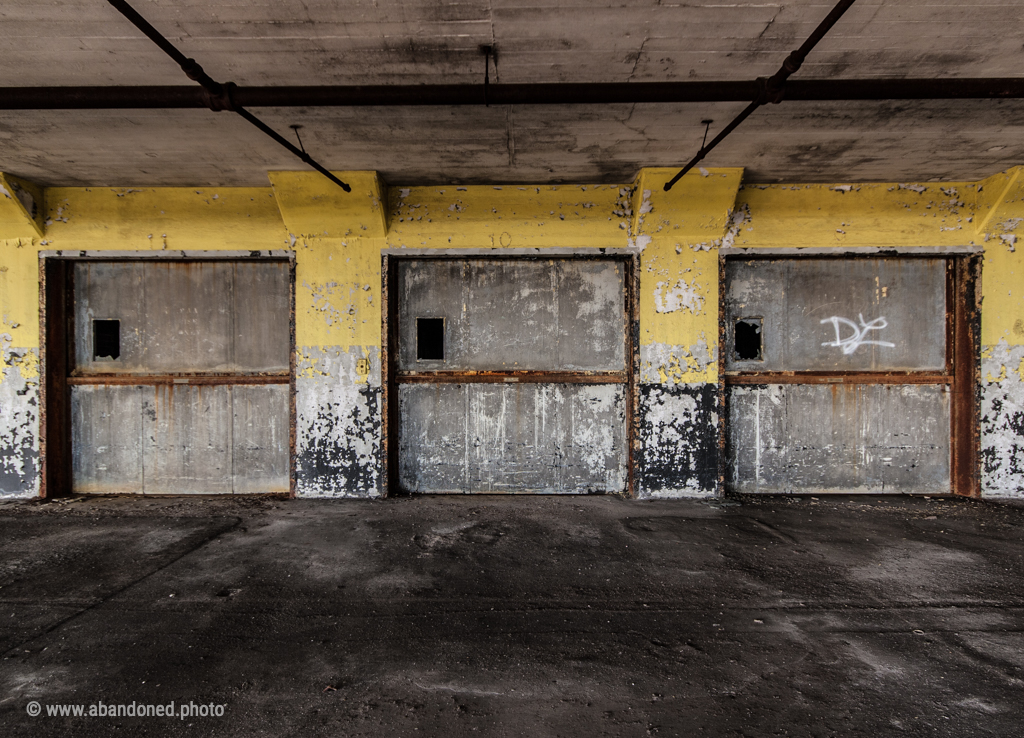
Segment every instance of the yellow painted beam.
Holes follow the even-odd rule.
[[[953,182],[946,183],[800,184],[744,185],[737,196],[737,212],[741,220],[733,245],[743,247],[817,247],[960,246],[976,243],[976,231],[978,182]]]
[[[46,211],[44,248],[54,250],[205,250],[213,249],[264,250],[288,248],[292,243],[284,227],[271,188],[198,187],[194,188],[94,188],[47,188],[46,193]]]
[[[350,185],[352,191],[347,193],[318,172],[275,171],[268,174],[281,214],[288,231],[296,237],[323,238],[384,237],[387,232],[387,188],[375,171],[334,172],[340,179]]]
[[[44,194],[42,189],[32,183],[5,173],[0,172],[0,239],[12,239],[41,237],[43,233],[42,215],[44,207]]]
[[[643,169],[637,179],[633,204],[632,245],[641,252],[640,294],[639,299],[642,378],[646,382],[677,383],[717,382],[718,306],[718,247],[729,244],[734,235],[732,226],[735,201],[744,170],[738,168],[702,169],[689,172],[668,193],[663,190],[663,184],[675,174],[676,169]]]
[[[629,218],[631,188],[626,185],[546,185],[454,186],[394,188],[390,189],[390,213],[388,243],[393,248],[503,248],[621,248],[626,246]]]
[[[985,252],[982,280],[982,288],[984,299],[982,315],[982,346],[993,346],[1005,340],[1009,346],[1024,345],[1024,167],[1017,167],[1006,172],[994,175],[979,183],[979,208],[978,240],[984,244]]]

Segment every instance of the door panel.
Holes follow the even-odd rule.
[[[417,384],[400,386],[399,398],[401,410],[400,483],[406,491],[424,493],[461,492],[531,492],[556,494],[621,493],[626,483],[625,398],[622,385],[555,384],[533,383],[529,384]]]
[[[620,262],[563,259],[530,261],[468,260],[408,260],[398,264],[399,312],[398,370],[465,370],[624,371],[625,363],[624,267]],[[443,361],[417,360],[417,317],[445,319],[445,356]]]
[[[76,373],[153,374],[187,372],[281,372],[289,370],[290,296],[288,264],[277,262],[236,263],[232,262],[82,262],[75,264],[75,345]],[[95,337],[93,320],[119,320],[121,348],[119,360],[96,359],[93,353]]]
[[[726,429],[727,487],[737,492],[947,493],[951,491],[951,388],[955,378],[949,340],[952,323],[948,300],[953,272],[946,258],[857,257],[853,258],[745,258],[726,261],[723,310],[725,379],[728,424]]]
[[[810,385],[792,384],[788,385],[740,386],[730,388],[728,408],[729,428],[727,449],[731,490],[743,493],[786,493],[797,491],[943,494],[950,490],[950,392],[946,385]]]
[[[761,318],[762,359],[742,360],[734,349],[726,352],[726,369],[746,371],[843,371],[944,370],[946,366],[946,259],[906,259],[831,259],[729,260],[726,267],[726,339],[728,347],[736,346],[736,322],[745,318]]]
[[[74,264],[74,368],[67,380],[71,393],[72,488],[79,493],[206,494],[227,493],[287,493],[290,488],[290,417],[291,289],[289,264],[282,262],[227,262],[89,261]]]
[[[396,400],[398,404],[397,483],[403,491],[418,493],[619,493],[626,490],[628,459],[626,262],[615,259],[468,259],[400,259],[395,266],[395,297],[397,305]]]

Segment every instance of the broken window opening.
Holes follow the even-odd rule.
[[[94,350],[93,355],[94,360],[117,360],[120,356],[120,333],[119,320],[103,319],[93,321]]]
[[[756,317],[739,318],[735,323],[734,338],[734,360],[750,361],[754,360],[759,361],[763,360],[762,328],[762,318]]]
[[[444,361],[444,318],[417,318],[417,360],[438,361]]]

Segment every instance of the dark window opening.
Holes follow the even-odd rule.
[[[444,318],[417,318],[417,360],[444,360]]]
[[[120,357],[120,333],[119,320],[111,320],[93,320],[94,360],[100,360],[104,359],[115,360]]]
[[[762,332],[762,318],[741,318],[736,321],[734,336],[734,355],[736,360],[755,360],[759,361],[763,359]]]

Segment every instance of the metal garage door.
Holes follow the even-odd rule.
[[[74,265],[73,371],[70,376],[73,490],[78,493],[141,493],[150,494],[287,492],[289,488],[290,438],[290,271],[288,262],[183,262],[134,261],[130,262],[79,262]]]
[[[951,484],[951,389],[953,378],[951,307],[948,303],[953,269],[950,261],[942,258],[774,258],[727,260],[724,311],[726,354],[728,487],[738,492],[950,493]]]
[[[395,359],[398,405],[398,485],[403,491],[421,493],[619,493],[627,485],[627,374],[626,265],[620,260],[597,259],[494,260],[490,259],[408,259],[396,263],[397,345]]]

